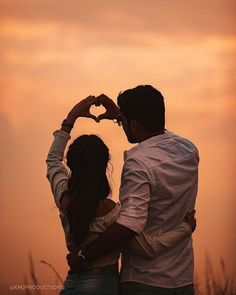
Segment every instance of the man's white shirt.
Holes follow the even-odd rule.
[[[199,156],[196,147],[188,140],[166,130],[164,134],[158,135],[147,139],[125,153],[125,161],[122,172],[120,192],[121,212],[116,222],[138,233],[144,232],[156,235],[171,230],[180,224],[184,219],[186,213],[194,209],[198,186],[198,170]],[[155,258],[149,259],[136,255],[126,248],[123,252],[122,259],[121,280],[138,282],[153,286],[173,288],[184,286],[193,283],[193,255],[192,240],[187,237],[173,247],[160,254]]]

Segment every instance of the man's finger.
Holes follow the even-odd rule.
[[[101,104],[106,108],[107,108],[111,107],[111,103],[114,103],[111,98],[110,98],[104,94],[102,94],[97,97],[97,98],[100,104]]]
[[[90,105],[90,106],[98,104],[97,103],[97,98],[94,96],[90,96],[92,95],[89,96],[85,99],[83,101],[86,105]]]
[[[107,99],[110,99],[107,95],[103,94],[100,95],[96,97],[100,99],[105,99],[103,98]]]
[[[101,103],[97,97],[96,99],[95,106],[97,107],[101,105]]]

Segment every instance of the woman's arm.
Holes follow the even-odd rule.
[[[126,247],[130,249],[135,253],[141,256],[148,258],[153,258],[159,255],[164,250],[170,249],[175,246],[180,242],[187,237],[190,237],[196,226],[196,220],[194,216],[195,210],[191,211],[193,212],[187,214],[185,218],[185,222],[181,223],[181,224],[171,231],[165,232],[159,235],[154,235],[148,234],[143,232],[137,236],[131,241],[130,241]]]
[[[65,148],[70,137],[69,133],[62,130],[58,130],[53,133],[54,139],[51,146],[46,160],[47,168],[47,177],[50,183],[51,188],[54,198],[56,204],[58,208],[61,208],[61,199],[63,195],[67,190],[68,180],[68,171],[63,163],[64,153]]]
[[[50,183],[55,202],[58,208],[62,208],[65,209],[65,205],[63,206],[61,202],[66,194],[68,187],[68,171],[65,166],[63,162],[64,157],[64,153],[67,143],[71,137],[70,133],[77,118],[82,117],[87,117],[92,118],[97,121],[96,117],[91,114],[89,110],[92,105],[97,103],[97,99],[93,96],[89,96],[74,106],[67,116],[67,118],[63,121],[61,129],[54,132],[54,139],[51,146],[46,160],[47,166],[47,177]]]

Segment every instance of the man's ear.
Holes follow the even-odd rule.
[[[138,122],[135,120],[131,120],[130,123],[130,128],[132,132],[132,133],[136,132],[138,126]]]

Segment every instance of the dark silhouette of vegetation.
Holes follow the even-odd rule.
[[[36,271],[31,252],[30,251],[28,257],[29,261],[29,265],[30,277],[32,282],[34,286],[40,286],[40,284],[36,274]],[[60,285],[62,285],[63,281],[62,277],[59,274],[55,268],[49,263],[43,260],[39,261],[43,264],[44,264],[50,268],[53,272],[55,275],[55,286]],[[42,294],[40,288],[36,288],[32,290],[31,290],[27,288],[25,290],[25,295],[40,295]],[[30,284],[25,274],[23,279],[24,283],[25,286],[29,286]],[[57,294],[60,292],[57,290],[55,290],[55,294]]]
[[[205,282],[200,283],[197,275],[195,278],[195,295],[236,295],[236,282],[234,278],[228,276],[226,269],[224,260],[221,258],[219,262],[220,266],[220,276],[215,274],[210,257],[207,253],[206,255],[205,264]],[[37,277],[33,260],[31,252],[30,252],[28,257],[29,261],[30,271],[30,278],[34,285],[39,285],[39,281]],[[64,281],[54,266],[48,262],[44,260],[40,260],[41,263],[45,265],[51,269],[55,276],[55,285],[62,285]],[[41,295],[40,289],[36,289],[32,291],[33,290],[25,289],[25,295]],[[29,284],[26,276],[24,276],[24,284],[27,285]],[[55,294],[59,294],[59,290],[55,290]]]
[[[206,254],[205,265],[205,280],[203,290],[200,287],[200,285],[197,278],[195,281],[195,294],[198,295],[236,295],[236,283],[234,277],[230,278],[227,274],[225,264],[223,259],[220,259],[220,263],[221,277],[216,277],[216,275],[213,268],[212,263],[208,254]]]
[[[30,250],[28,257],[29,261],[30,272],[30,276],[32,281],[35,286],[39,285],[39,282],[37,278],[34,264],[33,259],[31,252]],[[34,291],[34,295],[41,295],[41,294],[40,290],[36,288]],[[26,287],[25,294],[26,295],[32,295],[33,293],[27,288]],[[25,285],[28,285],[28,282],[26,276],[24,279]]]
[[[54,273],[56,277],[59,281],[61,283],[63,283],[63,280],[59,274],[53,266],[49,263],[43,260],[40,261],[40,262],[48,266]]]

